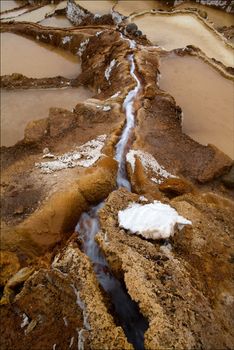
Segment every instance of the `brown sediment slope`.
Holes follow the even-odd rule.
[[[105,25],[76,26],[71,29],[51,28],[29,23],[18,23],[2,24],[3,31],[30,37],[81,56],[81,73],[76,80],[66,80],[70,83],[81,84],[93,91],[93,98],[74,103],[72,111],[52,106],[48,114],[26,126],[23,140],[11,147],[2,147],[2,179],[1,286],[3,293],[0,310],[3,324],[0,339],[2,349],[76,349],[133,349],[115,311],[110,297],[98,283],[93,264],[82,250],[82,238],[79,232],[74,233],[80,215],[91,207],[105,200],[103,207],[99,212],[100,227],[96,240],[108,263],[111,271],[118,278],[149,324],[144,336],[144,347],[151,350],[170,348],[232,348],[234,337],[232,332],[233,278],[233,194],[232,159],[214,146],[199,144],[182,131],[182,111],[173,97],[158,87],[161,49],[152,47],[145,37],[132,32],[127,35],[124,23],[117,27]],[[149,203],[156,199],[168,204],[193,223],[181,231],[175,229],[175,235],[168,241],[158,241],[148,240],[120,228],[118,221],[118,211],[126,208],[130,202]],[[132,193],[124,189],[117,189],[116,180],[118,165],[115,159],[115,146],[122,132],[126,118],[123,102],[135,86],[128,55],[133,55],[136,75],[140,82],[139,91],[133,103],[135,114],[135,127],[128,141],[127,170],[132,187]],[[18,87],[27,87],[35,81],[35,89],[48,84],[59,84],[58,77],[47,81],[18,75]],[[14,79],[7,76],[2,80],[6,87],[14,87]],[[228,180],[224,183],[222,177],[225,173]],[[175,177],[164,176],[170,173]]]

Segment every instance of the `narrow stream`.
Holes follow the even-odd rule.
[[[83,243],[83,250],[91,260],[98,280],[105,291],[109,294],[119,323],[123,329],[129,342],[132,343],[135,349],[140,350],[144,349],[144,334],[148,327],[148,323],[139,310],[137,303],[132,300],[128,294],[124,286],[113,275],[110,270],[107,262],[95,240],[95,236],[98,232],[100,228],[98,212],[104,205],[104,201],[93,208],[87,213],[82,214],[76,228],[76,230],[81,238]],[[118,161],[119,165],[117,177],[117,183],[118,187],[124,187],[131,191],[131,185],[127,178],[126,169],[126,162],[125,157],[128,150],[128,145],[131,134],[134,127],[134,102],[140,88],[140,83],[135,73],[135,65],[133,55],[129,55],[130,69],[130,73],[136,82],[136,85],[134,89],[130,91],[126,97],[123,105],[126,116],[126,124],[120,139],[116,147],[116,152],[115,159]]]

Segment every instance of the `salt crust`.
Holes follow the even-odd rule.
[[[180,230],[186,225],[191,225],[192,222],[179,215],[176,210],[169,205],[168,204],[164,204],[159,201],[154,201],[153,203],[147,204],[142,205],[137,203],[132,203],[125,210],[119,211],[118,216],[119,226],[131,232],[144,237],[148,239],[166,239],[174,235],[174,231],[177,226]]]
[[[105,73],[105,77],[108,82],[111,74],[111,72],[114,67],[116,63],[116,61],[114,58],[110,63],[110,65],[106,68]]]
[[[56,157],[54,161],[35,163],[36,168],[40,168],[42,173],[50,173],[64,169],[68,168],[72,168],[77,166],[84,167],[89,167],[95,163],[99,159],[102,154],[101,151],[104,145],[107,135],[101,135],[94,139],[76,148],[77,149],[73,151]]]
[[[174,178],[175,176],[166,171],[164,167],[160,165],[154,157],[150,154],[149,153],[138,150],[130,150],[127,155],[126,158],[127,162],[129,162],[131,166],[133,173],[135,169],[135,164],[136,158],[134,157],[138,157],[140,159],[143,166],[146,170],[150,170],[154,172],[157,176],[157,178],[152,176],[151,180],[157,183],[161,183],[163,179],[168,178]]]

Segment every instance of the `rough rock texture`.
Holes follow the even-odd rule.
[[[137,37],[133,33],[124,38],[125,26],[103,25],[90,25],[75,27],[71,29],[48,28],[29,23],[10,23],[2,25],[2,30],[24,35],[80,55],[83,71],[76,81],[93,89],[97,93],[94,97],[76,105],[72,112],[52,107],[48,116],[38,121],[30,122],[26,128],[24,140],[13,147],[2,147],[2,180],[1,285],[4,294],[0,311],[3,322],[0,340],[2,349],[83,349],[131,349],[122,328],[118,324],[109,298],[99,286],[89,259],[80,251],[80,237],[73,233],[80,214],[107,198],[104,208],[100,212],[101,227],[97,240],[108,261],[113,272],[125,284],[131,298],[138,303],[141,311],[150,323],[145,335],[145,348],[150,350],[170,348],[220,348],[231,349],[233,344],[231,308],[233,304],[232,248],[233,216],[232,191],[223,185],[220,176],[229,172],[232,162],[228,157],[212,146],[201,146],[181,132],[181,110],[172,97],[158,89],[157,82],[159,49],[149,46],[149,42],[143,36]],[[131,201],[147,201],[157,199],[170,204],[183,216],[192,221],[193,225],[175,234],[170,246],[167,242],[152,242],[118,229],[117,211],[126,208]],[[134,194],[122,189],[112,192],[116,187],[117,163],[114,159],[115,148],[126,119],[121,104],[136,84],[130,72],[128,57],[134,53],[135,71],[141,83],[141,89],[134,102],[136,113],[136,124],[135,133],[129,141],[126,152],[131,148],[150,153],[174,178],[165,179],[159,184],[151,180],[155,174],[145,168],[139,158],[135,159],[135,171],[126,165]],[[44,154],[63,155],[104,133],[108,137],[102,150],[103,155],[91,168],[71,167],[45,174],[34,164],[44,161]],[[5,87],[29,87],[34,82],[40,87],[50,84],[60,84],[59,76],[52,82],[43,80],[31,81],[23,77],[14,76],[1,79]],[[71,40],[63,41],[68,34]]]
[[[113,271],[125,281],[128,292],[133,299],[138,302],[140,309],[144,316],[148,318],[150,325],[145,335],[145,344],[147,349],[182,348],[232,348],[233,338],[229,331],[233,321],[231,307],[234,301],[231,292],[233,285],[232,252],[233,247],[232,234],[234,224],[232,213],[234,207],[232,202],[212,194],[190,194],[178,197],[170,202],[179,213],[192,221],[192,226],[177,232],[171,243],[172,246],[145,240],[118,228],[118,211],[127,207],[130,201],[141,201],[140,197],[120,189],[109,196],[104,208],[100,211],[101,230],[98,236],[98,241]]]
[[[0,310],[2,320],[4,317],[4,328],[1,327],[1,349],[52,349],[55,343],[58,348],[63,349],[69,348],[74,349],[81,348],[82,344],[87,349],[132,349],[132,346],[128,343],[121,327],[116,326],[114,322],[113,317],[109,314],[105,299],[98,285],[90,263],[88,259],[79,249],[76,243],[70,243],[64,251],[56,257],[54,262],[51,267],[45,268],[35,272],[28,280],[21,291],[16,297],[13,303],[7,306],[2,306]],[[27,317],[27,324],[23,326],[23,314]],[[14,333],[14,339],[12,339],[12,330]]]

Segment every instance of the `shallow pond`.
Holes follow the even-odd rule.
[[[81,68],[78,57],[66,52],[62,49],[58,49],[46,44],[42,44],[27,38],[11,33],[2,33],[1,36],[1,75],[5,75],[15,73],[20,73],[28,77],[40,78],[45,77],[51,77],[60,75],[68,78],[72,78],[78,76],[81,70]]]
[[[160,88],[168,92],[175,98],[177,103],[183,109],[183,121],[182,125],[183,131],[195,140],[203,144],[211,143],[216,146],[233,159],[234,159],[234,105],[233,101],[234,95],[234,82],[223,77],[212,67],[207,64],[200,59],[195,57],[179,57],[172,54],[169,58],[162,58],[160,67],[161,77],[159,83]]]
[[[151,40],[153,44],[158,45],[168,50],[172,50],[178,48],[182,48],[188,45],[193,45],[201,49],[208,57],[213,58],[222,62],[227,66],[234,66],[234,50],[226,45],[212,30],[209,30],[207,26],[197,19],[195,15],[177,14],[173,14],[169,15],[165,14],[156,15],[147,14],[134,18],[133,20],[147,37]]]
[[[234,25],[234,15],[230,13],[225,12],[221,10],[213,8],[210,6],[206,6],[201,4],[185,2],[181,4],[176,6],[175,9],[180,10],[180,9],[191,8],[196,8],[199,10],[205,11],[208,15],[209,20],[213,22],[215,27],[229,26]]]
[[[54,27],[63,28],[72,27],[72,25],[70,21],[64,16],[55,16],[53,17],[49,17],[40,22],[39,24],[45,26]]]
[[[72,110],[77,103],[85,100],[91,97],[93,93],[89,90],[81,87],[77,88],[53,89],[39,89],[10,91],[4,90],[1,91],[1,145],[7,146],[11,146],[24,137],[24,129],[29,121],[40,119],[48,117],[50,107],[58,107]]]
[[[1,0],[0,3],[0,12],[3,12],[8,10],[13,9],[20,6],[19,2],[11,0]]]

